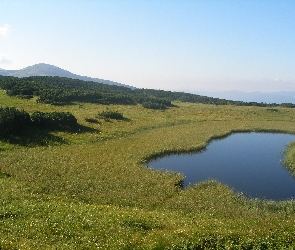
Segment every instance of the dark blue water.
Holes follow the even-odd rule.
[[[177,172],[183,173],[185,177],[184,182],[184,186],[191,184],[195,184],[202,181],[214,179],[229,186],[238,192],[242,192],[247,197],[277,200],[290,199],[295,198],[295,180],[290,173],[283,165],[283,152],[289,142],[295,141],[295,136],[287,134],[253,133],[241,133],[230,135],[224,139],[212,141],[203,151],[191,154],[186,154],[167,156],[150,162],[148,166],[155,169],[170,170]]]

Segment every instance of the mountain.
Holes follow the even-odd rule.
[[[199,91],[198,94],[224,99],[238,101],[248,102],[269,103],[275,103],[279,104],[284,103],[295,103],[295,92],[293,91],[288,91],[290,92],[285,91],[271,92],[261,92],[257,91],[253,92],[233,91],[222,91],[218,92],[208,91]]]
[[[12,76],[22,78],[20,77],[37,76],[55,76],[64,77],[86,81],[90,81],[102,83],[112,85],[122,86],[134,89],[134,87],[116,82],[111,81],[97,78],[92,78],[90,77],[77,75],[66,70],[65,70],[53,65],[43,63],[39,63],[32,66],[29,66],[23,69],[17,70],[8,70],[0,69],[0,75],[5,76]]]

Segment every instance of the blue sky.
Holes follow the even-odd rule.
[[[280,91],[295,91],[295,0],[289,0],[171,0],[96,0],[49,0],[0,0],[0,69],[20,69],[40,62],[52,64],[77,74],[106,79],[137,87],[196,92],[197,91],[226,91],[230,90],[275,92]]]

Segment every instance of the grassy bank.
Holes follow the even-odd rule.
[[[37,110],[45,112],[54,111],[69,111],[77,117],[81,129],[73,132],[42,132],[33,138],[34,131],[27,131],[27,139],[17,138],[2,138],[0,145],[0,185],[1,191],[0,222],[0,249],[206,249],[240,249],[293,248],[295,240],[295,203],[291,201],[276,202],[272,201],[249,200],[218,182],[205,182],[183,190],[179,186],[183,177],[176,173],[156,171],[146,168],[145,161],[154,156],[199,149],[205,146],[210,139],[223,136],[235,131],[278,131],[294,133],[295,110],[284,108],[273,110],[268,108],[203,105],[186,103],[173,103],[177,106],[163,111],[145,109],[140,106],[78,104],[60,107],[43,104],[37,104],[32,100],[24,100],[7,97],[0,91],[1,105],[14,106],[31,113]],[[107,110],[122,112],[126,120],[106,120],[95,117],[99,113]],[[294,164],[293,151],[288,151],[289,164]],[[86,122],[91,118],[97,122]]]

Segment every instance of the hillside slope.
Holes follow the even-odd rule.
[[[111,81],[98,78],[93,78],[85,76],[81,76],[70,72],[53,65],[43,63],[39,63],[19,70],[8,70],[0,69],[0,75],[5,76],[23,77],[36,76],[55,76],[64,77],[86,81],[90,81],[102,83],[112,85],[123,86],[128,87],[134,89],[134,87],[133,87],[116,82]]]

